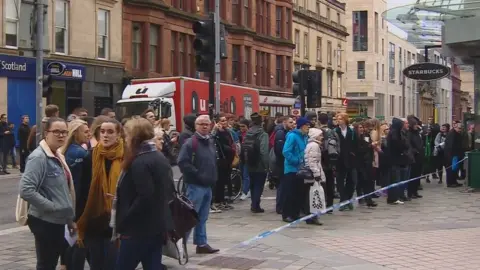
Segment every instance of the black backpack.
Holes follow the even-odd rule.
[[[241,159],[242,163],[247,165],[250,166],[255,166],[258,164],[260,157],[260,145],[258,140],[258,136],[263,133],[261,132],[254,134],[248,134],[246,135],[242,144],[241,151]]]

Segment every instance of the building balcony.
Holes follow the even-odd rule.
[[[347,28],[345,26],[341,25],[336,22],[331,20],[305,8],[294,4],[293,9],[293,15],[296,16],[309,20],[321,25],[330,29],[346,36],[348,36]]]

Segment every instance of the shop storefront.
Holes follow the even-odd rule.
[[[9,121],[15,124],[16,130],[21,122],[21,117],[27,114],[30,118],[33,125],[35,123],[36,115],[36,109],[37,105],[35,101],[35,93],[36,83],[35,79],[36,75],[36,60],[33,58],[22,57],[6,55],[0,55],[0,114],[6,113]]]
[[[268,96],[261,95],[259,101],[260,99],[260,110],[263,111],[268,111],[270,116],[274,117],[277,112],[281,113],[284,115],[290,115],[294,104],[296,100],[295,98],[282,97]]]
[[[86,74],[85,66],[69,63],[54,61],[46,61],[44,65],[44,73],[47,75],[51,75],[52,81],[51,87],[52,89],[48,99],[48,103],[56,104],[60,110],[60,116],[64,117],[71,113],[74,109],[82,106],[83,81],[85,80],[85,72]]]

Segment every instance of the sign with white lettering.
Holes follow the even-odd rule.
[[[45,65],[45,69],[44,73],[52,76],[54,80],[84,80],[85,68],[84,66],[74,64],[58,62],[49,62]]]
[[[36,60],[33,58],[23,57],[4,55],[0,55],[0,77],[21,78],[35,78],[36,74],[36,65],[35,67]]]
[[[414,64],[407,67],[403,70],[403,74],[408,78],[415,80],[422,81],[430,81],[437,80],[441,79],[450,75],[451,69],[448,67],[440,64],[432,63],[417,63],[419,64]]]

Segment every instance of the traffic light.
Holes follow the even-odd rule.
[[[307,107],[310,108],[320,108],[321,106],[322,88],[322,75],[321,71],[314,70],[310,70],[308,71],[307,86],[307,92],[306,96],[307,100]]]
[[[197,71],[204,72],[211,72],[214,70],[215,52],[215,38],[214,23],[213,16],[210,16],[210,18],[206,20],[199,20],[193,23],[192,29],[196,36],[193,43],[193,47],[196,53],[195,58],[195,62]]]
[[[308,70],[302,70],[299,70],[292,73],[293,89],[292,88],[294,96],[301,96],[301,97],[305,95],[305,90],[307,86],[306,84],[306,80],[305,80]]]
[[[53,79],[51,75],[43,75],[42,82],[43,89],[42,94],[43,97],[48,98],[52,91],[52,83]]]

